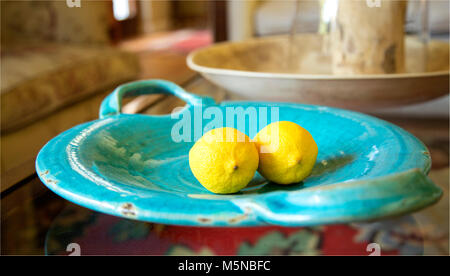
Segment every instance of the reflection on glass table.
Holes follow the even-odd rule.
[[[280,227],[276,226],[258,227],[225,228],[209,227],[190,227],[155,224],[125,219],[99,213],[74,205],[70,205],[61,212],[53,222],[47,234],[45,244],[46,254],[53,255],[68,255],[73,253],[72,247],[75,243],[81,255],[198,255],[357,255],[378,254],[375,248],[379,247],[381,255],[423,255],[429,242],[435,242],[423,233],[416,219],[411,215],[395,219],[376,222],[345,225],[334,225],[311,227]]]

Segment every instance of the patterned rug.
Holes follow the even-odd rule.
[[[70,204],[55,220],[47,235],[46,244],[46,254],[51,255],[69,255],[72,250],[67,250],[67,246],[73,242],[79,245],[81,255],[368,255],[372,254],[389,255],[422,255],[427,241],[414,217],[410,215],[394,219],[377,222],[345,225],[333,225],[313,227],[293,227],[289,228],[276,226],[227,228],[207,227],[209,228],[161,225],[124,219],[99,213]]]

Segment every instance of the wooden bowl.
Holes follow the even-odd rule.
[[[449,93],[449,44],[442,41],[430,41],[427,52],[421,49],[421,43],[413,37],[406,37],[406,64],[407,72],[399,74],[353,75],[332,75],[331,70],[331,58],[322,52],[323,44],[321,36],[314,34],[302,34],[295,37],[293,46],[289,46],[289,36],[281,36],[260,38],[239,42],[230,42],[220,43],[192,52],[187,59],[188,66],[192,69],[199,72],[207,79],[215,84],[224,88],[239,98],[250,100],[277,101],[296,102],[334,106],[359,110],[363,110],[405,105],[422,102],[436,98]],[[428,55],[428,61],[425,67],[422,56]]]

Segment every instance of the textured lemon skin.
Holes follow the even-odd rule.
[[[253,177],[258,167],[259,157],[256,147],[249,137],[233,128],[218,128],[208,132],[194,144],[189,153],[189,165],[193,174],[196,178],[205,188],[214,193],[223,194],[235,193],[246,187]]]
[[[309,176],[315,164],[318,152],[318,148],[311,134],[299,125],[292,122],[284,121],[280,121],[269,125],[262,129],[254,138],[255,143],[258,149],[259,157],[259,166],[258,171],[262,176],[271,181],[280,184],[288,184],[297,183]]]

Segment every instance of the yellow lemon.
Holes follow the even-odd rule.
[[[258,170],[261,175],[267,179],[276,183],[285,184],[297,183],[305,179],[311,172],[316,160],[318,152],[318,147],[310,133],[299,125],[292,122],[284,121],[280,121],[269,125],[264,128],[255,136],[254,140],[258,149],[259,157],[259,166]]]
[[[248,136],[233,128],[218,128],[210,131],[205,134],[194,144],[189,153],[189,163],[192,173],[196,178],[205,188],[214,193],[225,194],[237,192],[247,186],[253,177],[258,167],[258,153],[255,145]]]

